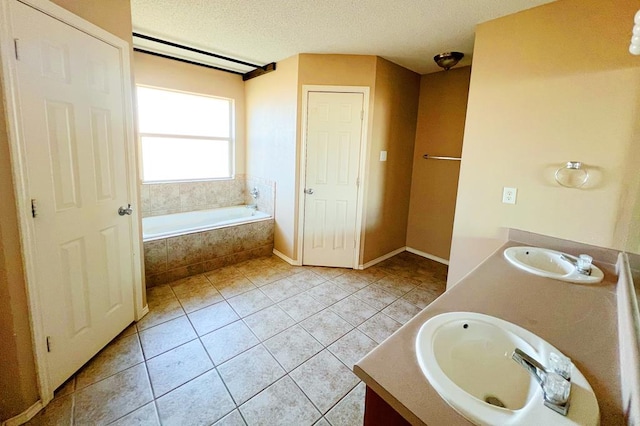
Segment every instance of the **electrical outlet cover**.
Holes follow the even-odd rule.
[[[506,204],[516,204],[517,192],[517,188],[504,187],[503,190],[503,195],[502,202]]]

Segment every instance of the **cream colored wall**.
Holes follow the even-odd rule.
[[[38,400],[38,393],[30,329],[28,317],[28,310],[16,211],[8,208],[0,216],[0,388],[0,421],[13,417],[28,408]],[[54,0],[57,4],[131,43],[131,13],[129,0],[96,0],[89,2],[81,0]],[[12,184],[11,165],[9,155],[9,145],[5,121],[4,101],[0,106],[0,197],[6,206],[15,205],[14,189]],[[0,87],[0,98],[4,99],[4,92]]]
[[[244,92],[245,88],[242,76],[159,57],[139,52],[133,52],[134,75],[136,84],[146,85],[155,87],[234,99],[235,103],[235,117],[236,123],[235,136],[236,140],[235,169],[236,174],[245,174],[245,168],[245,96]]]
[[[278,62],[276,71],[247,81],[245,85],[246,109],[246,136],[247,144],[246,171],[248,176],[272,180],[276,185],[274,248],[290,258],[295,259],[295,230],[297,219],[297,128],[298,106],[298,56]]]
[[[462,149],[471,67],[463,67],[421,76],[419,106],[413,160],[413,168],[406,245],[409,247],[439,258],[448,260],[450,255],[460,162],[444,160],[424,160],[423,155],[460,157]]]
[[[375,83],[376,56],[352,55],[324,54],[299,54],[299,85],[365,86],[373,87]]]
[[[420,87],[420,75],[379,57],[376,59],[374,105],[371,114],[372,128],[368,150],[368,163],[365,189],[367,193],[365,205],[364,253],[360,263],[364,264],[405,246],[406,242],[413,157]],[[387,151],[387,162],[379,161],[380,151]]]
[[[637,1],[560,0],[549,4],[483,24],[477,28],[452,245],[448,285],[454,285],[506,240],[506,228],[515,228],[604,247],[637,250],[637,235],[630,241],[627,237],[638,219],[639,140],[640,59],[627,52]],[[553,176],[556,169],[569,160],[582,161],[591,171],[591,177],[584,189],[566,189],[555,183]],[[503,186],[518,187],[517,205],[501,204]]]
[[[89,2],[85,0],[49,0],[56,4],[113,34],[126,41],[131,45],[132,41],[132,32],[131,7],[130,0],[93,0]]]
[[[375,56],[302,54],[278,63],[276,72],[247,81],[245,87],[247,110],[247,174],[276,181],[276,226],[275,249],[297,262],[298,216],[299,172],[301,144],[302,106],[302,90],[305,85],[351,86],[365,86],[370,88],[370,96],[367,150],[370,160],[364,180],[366,186],[364,243],[361,253],[365,262],[405,245],[406,228],[415,124],[419,86],[419,75]],[[379,151],[384,148],[389,151],[390,160],[384,164],[378,161]],[[291,92],[292,86],[296,90],[294,98]],[[382,94],[376,95],[379,87]]]
[[[370,88],[369,99],[369,121],[367,125],[367,146],[370,145],[372,130],[372,117],[375,94],[376,57],[360,55],[314,54],[300,54],[298,114],[303,121],[306,117],[301,117],[302,99],[302,89],[304,85],[351,86],[362,86]],[[300,121],[297,130],[298,144],[302,143],[301,133],[302,121]],[[297,254],[297,236],[296,238],[295,254]],[[361,258],[363,254],[363,245],[361,245]],[[368,174],[363,178],[366,183]],[[365,206],[367,201],[365,193]],[[300,175],[298,170],[295,175]]]

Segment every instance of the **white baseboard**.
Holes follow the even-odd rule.
[[[293,266],[301,266],[301,262],[297,261],[294,260],[285,255],[274,248],[273,250],[273,254],[274,254],[286,262]]]
[[[449,265],[449,261],[445,259],[432,255],[410,247],[406,247],[406,251],[431,260],[441,263],[445,265]]]
[[[19,414],[3,422],[2,421],[2,426],[16,426],[24,424],[30,420],[43,409],[43,405],[41,400],[39,400],[26,410]]]
[[[401,247],[391,252],[377,258],[366,263],[362,265],[359,265],[358,269],[365,269],[374,265],[390,258],[396,255],[405,251],[407,247]]]

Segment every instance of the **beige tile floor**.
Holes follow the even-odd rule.
[[[150,313],[117,337],[56,392],[55,398],[30,424],[204,425],[362,425],[365,386],[352,372],[353,364],[440,295],[445,289],[446,267],[406,252],[363,271],[333,268],[292,267],[274,256],[252,260],[147,290]]]

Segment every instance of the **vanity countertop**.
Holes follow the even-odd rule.
[[[601,425],[624,425],[621,403],[619,368],[615,269],[613,265],[593,262],[606,273],[601,284],[579,285],[536,276],[512,267],[503,257],[504,248],[523,244],[508,242],[471,273],[412,319],[354,366],[354,372],[375,392],[413,425],[467,425],[472,424],[451,408],[430,385],[419,367],[415,352],[415,339],[420,328],[429,318],[442,313],[456,311],[468,311],[488,314],[516,324],[540,336],[572,359],[574,363],[587,379],[595,392],[600,410]]]

